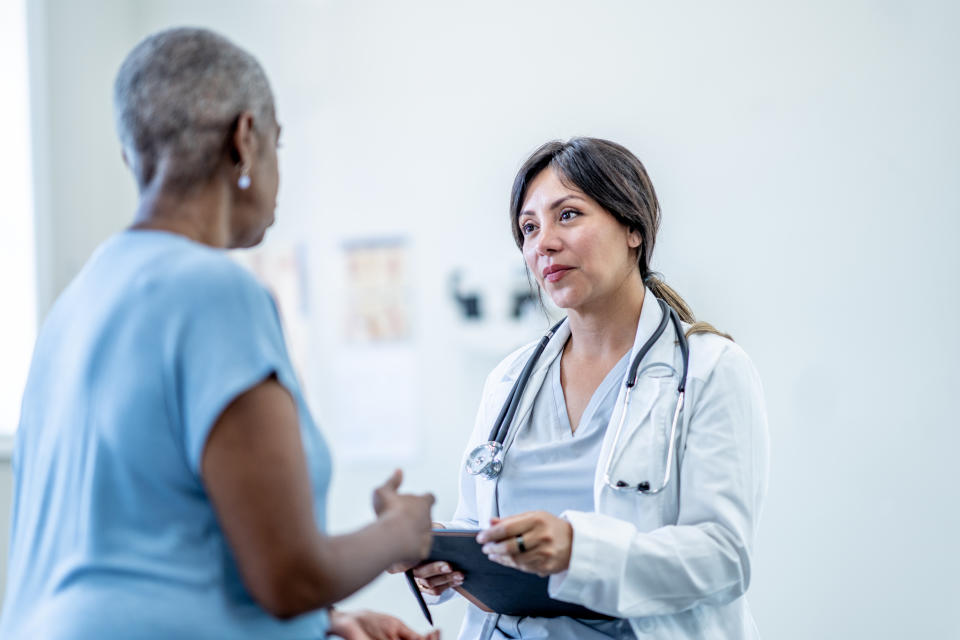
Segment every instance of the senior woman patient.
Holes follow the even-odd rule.
[[[102,243],[56,303],[40,331],[24,397],[14,453],[15,492],[6,602],[0,627],[4,639],[205,638],[321,638],[330,633],[357,640],[423,637],[390,616],[367,612],[350,614],[328,609],[395,563],[421,559],[429,550],[431,497],[399,494],[399,471],[374,492],[375,522],[351,534],[325,535],[325,502],[331,476],[330,455],[307,407],[290,362],[274,303],[264,287],[227,257],[222,249],[257,245],[273,221],[278,185],[277,146],[280,132],[268,79],[253,57],[224,38],[203,29],[173,29],[146,38],[124,60],[115,82],[116,121],[124,157],[136,180],[140,197],[133,226]]]
[[[450,527],[483,529],[477,537],[487,555],[496,562],[548,577],[551,597],[578,604],[619,620],[496,616],[469,605],[460,638],[549,638],[556,640],[650,637],[661,639],[747,639],[758,635],[744,595],[750,582],[751,557],[767,481],[768,431],[760,381],[750,359],[736,343],[706,323],[697,323],[685,301],[649,267],[661,214],[656,195],[644,166],[628,149],[606,140],[579,138],[542,145],[521,167],[511,192],[510,229],[535,281],[566,314],[538,358],[531,358],[536,342],[508,356],[489,376],[463,461],[476,462],[471,452],[485,441],[527,362],[534,364],[506,436],[502,471],[490,478],[465,464],[460,475],[460,499]],[[437,562],[414,570],[423,591],[444,599],[465,577]]]

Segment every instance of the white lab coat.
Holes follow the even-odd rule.
[[[759,638],[744,595],[751,578],[751,557],[768,479],[768,430],[760,380],[748,356],[737,344],[713,334],[696,334],[689,337],[690,353],[685,403],[675,443],[675,462],[667,488],[655,497],[607,488],[602,474],[623,407],[625,389],[622,385],[605,437],[594,481],[594,512],[565,511],[560,516],[571,523],[574,534],[569,570],[549,577],[550,597],[576,603],[612,616],[629,618],[637,638],[680,639]],[[653,488],[660,486],[665,470],[665,444],[669,437],[682,363],[672,324],[644,358],[610,476],[636,484],[647,479]],[[474,429],[463,457],[488,438],[492,423],[536,343],[532,343],[505,358],[487,378]],[[449,527],[486,528],[491,517],[498,515],[494,481],[471,475],[461,467],[459,504]],[[564,322],[541,356],[523,395],[507,443],[506,465],[510,464],[509,444],[529,417],[533,402],[553,358],[569,337],[569,324]],[[492,635],[497,617],[470,605],[459,637],[486,640]],[[653,333],[663,314],[648,288],[630,360]],[[449,598],[449,591],[434,602]]]

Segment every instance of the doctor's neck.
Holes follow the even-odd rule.
[[[630,350],[634,343],[641,310],[646,292],[638,273],[636,279],[628,278],[616,292],[588,306],[568,309],[571,336],[565,348],[565,354],[581,357],[619,358]]]

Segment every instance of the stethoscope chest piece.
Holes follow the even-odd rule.
[[[495,441],[489,441],[479,445],[472,450],[467,458],[466,465],[467,470],[473,475],[477,475],[489,479],[494,479],[498,477],[503,467],[504,451],[504,447],[502,443]]]

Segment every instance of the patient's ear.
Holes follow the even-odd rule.
[[[131,167],[125,148],[121,148],[121,156],[123,161],[125,165],[128,169],[131,169]]]

